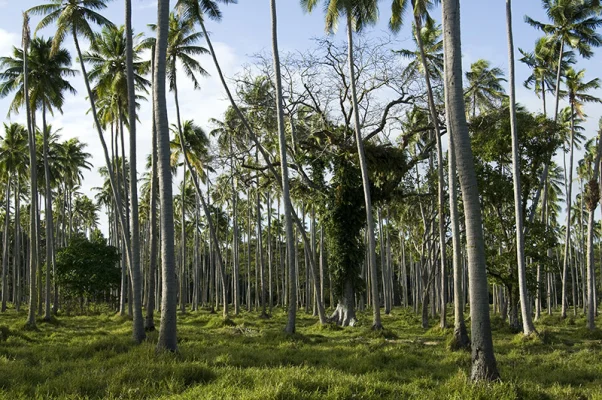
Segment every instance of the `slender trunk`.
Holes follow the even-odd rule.
[[[52,206],[51,180],[49,164],[49,134],[46,119],[46,105],[44,102],[42,106],[43,142],[43,158],[45,177],[45,207],[46,237],[45,296],[44,320],[47,321],[52,317],[51,313],[50,272],[54,267],[54,232]]]
[[[516,242],[519,292],[523,325],[523,333],[527,336],[535,332],[535,328],[533,324],[531,313],[529,309],[529,298],[526,279],[526,270],[524,248],[524,237],[522,207],[521,178],[520,173],[520,159],[518,151],[519,144],[518,139],[516,111],[515,88],[515,72],[514,47],[512,25],[512,11],[511,0],[506,0],[507,26],[508,43],[509,65],[509,81],[510,113],[513,174],[515,210]]]
[[[161,215],[160,219],[161,231],[162,281],[161,321],[157,348],[161,350],[177,351],[177,338],[176,323],[177,319],[176,308],[177,285],[175,274],[175,259],[172,180],[170,165],[170,144],[166,97],[166,57],[169,22],[170,0],[158,0],[158,14],[154,84],[153,92],[154,96],[153,103],[157,133],[158,163],[158,173]]]
[[[149,259],[148,284],[146,306],[146,313],[144,327],[145,331],[155,331],[154,317],[155,301],[155,277],[157,265],[157,209],[158,185],[158,178],[157,174],[158,170],[157,135],[154,107],[152,108],[152,129],[151,172],[150,207],[150,214],[149,218],[150,230],[149,236],[150,244]],[[154,86],[154,75],[155,70],[154,63],[154,48],[151,56],[153,88]]]
[[[463,96],[461,52],[460,11],[459,0],[443,0],[445,80],[446,113],[448,117],[448,125],[454,140],[457,164],[464,204],[469,270],[470,309],[472,337],[472,367],[471,378],[475,381],[500,379],[493,350],[489,311],[489,301],[485,259],[481,209],[473,156],[467,127]]]
[[[1,312],[6,312],[6,304],[8,296],[8,289],[7,274],[9,251],[9,238],[10,216],[10,186],[11,178],[10,172],[6,183],[5,202],[6,209],[5,212],[3,247],[2,266],[2,299]]]
[[[295,333],[296,327],[296,314],[297,304],[296,281],[295,258],[295,238],[293,234],[292,209],[289,186],[285,131],[284,122],[281,69],[279,56],[277,22],[276,0],[270,0],[271,15],[272,43],[273,58],[275,73],[276,103],[278,126],[279,150],[281,162],[281,172],[284,208],[285,227],[287,246],[287,253],[289,266],[288,289],[288,303],[289,301],[288,319],[285,331],[290,334]]]
[[[125,0],[126,48],[126,63],[128,94],[128,109],[130,142],[129,140],[130,192],[130,224],[131,256],[129,265],[132,284],[133,328],[133,338],[138,344],[146,337],[142,312],[142,286],[140,256],[140,243],[139,222],[137,162],[136,121],[137,123],[136,106],[136,99],[133,60],[133,46],[132,13],[131,0]]]
[[[446,316],[446,303],[445,288],[447,284],[446,279],[446,237],[444,207],[444,180],[442,142],[437,112],[430,80],[430,75],[428,71],[428,65],[421,36],[422,22],[420,16],[415,16],[415,35],[419,48],[421,60],[423,66],[425,78],[430,115],[434,128],[436,137],[437,159],[438,164],[437,168],[438,180],[438,203],[439,243],[441,250],[440,264],[441,272],[441,287],[442,287],[440,299],[441,303],[440,326],[443,329],[447,327]]]
[[[25,106],[26,110],[29,148],[30,191],[31,195],[29,236],[30,244],[29,269],[29,301],[28,314],[26,326],[36,329],[36,306],[37,300],[36,283],[36,277],[39,261],[39,239],[37,227],[38,209],[37,194],[38,190],[37,185],[37,172],[36,145],[34,132],[35,128],[33,123],[32,113],[35,111],[31,109],[30,104],[28,80],[29,80],[28,59],[28,53],[30,40],[29,21],[29,17],[27,13],[23,13],[23,31],[22,35],[23,53],[23,91],[25,99]]]
[[[572,198],[572,189],[574,149],[574,104],[571,98],[571,125],[569,149],[569,157],[568,176],[566,184],[566,196],[567,218],[565,234],[564,255],[562,273],[562,280],[561,317],[566,319],[566,312],[568,307],[567,294],[567,285],[569,262],[569,252],[571,240],[571,230]]]
[[[373,322],[372,329],[379,330],[383,328],[381,323],[379,294],[377,282],[376,255],[374,227],[373,213],[367,162],[364,151],[363,139],[362,139],[357,95],[353,47],[353,23],[351,14],[348,10],[347,21],[348,59],[353,110],[354,118],[356,141],[361,171],[366,213],[369,259],[371,266],[371,291],[373,306]]]

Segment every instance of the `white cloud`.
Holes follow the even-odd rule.
[[[19,36],[16,34],[5,30],[0,28],[0,55],[8,55],[12,53],[12,47],[18,45],[20,40]],[[3,5],[2,0],[0,0],[0,7],[4,6]]]

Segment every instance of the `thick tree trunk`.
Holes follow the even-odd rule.
[[[562,273],[562,280],[561,317],[565,319],[568,306],[567,293],[567,289],[568,271],[570,259],[569,252],[570,251],[571,237],[572,192],[573,165],[574,153],[573,155],[574,145],[574,105],[571,100],[571,125],[569,149],[569,159],[568,176],[566,188],[566,206],[567,218],[565,234],[564,255]]]
[[[489,303],[481,209],[472,151],[467,126],[464,105],[462,78],[461,47],[460,18],[459,0],[443,0],[443,8],[446,109],[448,118],[448,126],[453,137],[458,170],[464,203],[467,245],[469,266],[470,309],[472,337],[472,367],[471,378],[475,381],[500,379],[493,350],[489,312]]]
[[[153,102],[157,132],[158,162],[158,176],[160,192],[160,200],[161,216],[160,220],[161,230],[162,284],[161,321],[157,348],[160,350],[177,351],[176,315],[177,285],[175,274],[175,259],[172,180],[170,165],[170,144],[166,97],[166,56],[169,21],[170,4],[169,0],[158,0],[158,15],[155,63],[156,68],[154,79]]]
[[[330,318],[330,320],[340,326],[353,326],[357,323],[355,312],[355,295],[353,285],[351,279],[346,279],[344,284],[343,293],[339,300],[336,308]]]

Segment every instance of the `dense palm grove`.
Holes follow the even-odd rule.
[[[490,325],[490,313],[499,314],[512,331],[538,336],[534,323],[545,313],[560,313],[562,319],[585,313],[589,330],[596,329],[601,227],[594,214],[600,199],[601,133],[585,131],[585,104],[602,102],[593,92],[601,86],[599,80],[578,66],[601,46],[602,8],[597,0],[543,0],[547,21],[523,20],[543,35],[530,50],[513,48],[511,0],[507,0],[509,74],[481,59],[462,72],[459,0],[394,0],[383,8],[377,0],[301,0],[306,12],[325,10],[325,31],[346,30],[346,43],[325,36],[309,52],[279,52],[276,0],[271,0],[272,52],[255,56],[255,63],[236,76],[225,77],[205,25],[221,21],[220,7],[236,0],[158,0],[157,20],[145,35],[131,31],[131,0],[125,0],[126,25],[118,26],[101,15],[108,0],[51,0],[24,13],[22,44],[0,60],[0,96],[11,99],[8,115],[26,114],[26,124],[5,123],[0,148],[2,220],[2,310],[28,308],[27,327],[102,306],[132,318],[133,339],[139,343],[158,327],[158,350],[177,351],[177,315],[206,309],[228,318],[245,310],[269,319],[275,308],[289,311],[285,331],[294,335],[298,313],[312,314],[320,324],[357,325],[357,311],[371,310],[373,330],[388,329],[381,316],[396,307],[412,308],[427,329],[437,319],[442,330],[453,320],[453,350],[472,348],[472,380],[499,380]],[[90,129],[97,131],[106,165],[91,165],[87,145],[76,139],[63,140],[52,124],[78,78],[85,82]],[[181,114],[178,82],[199,88],[203,79],[219,79],[231,106],[211,121],[186,120]],[[411,23],[414,47],[403,49],[391,38],[372,39],[360,34],[380,18],[388,18],[392,33]],[[525,63],[532,73],[524,84],[541,99],[544,113],[536,114],[521,105],[516,91],[515,63]],[[80,191],[83,171],[97,168],[105,183],[88,196]],[[153,105],[152,132],[137,130],[137,109],[143,100]],[[152,154],[137,154],[136,138],[152,136]],[[198,55],[211,55],[218,76],[209,76]],[[55,31],[49,39],[36,35],[38,28]],[[107,238],[99,230],[101,218],[108,220]],[[77,54],[70,54],[64,46],[73,40]],[[173,115],[166,112],[168,99],[176,105]]]

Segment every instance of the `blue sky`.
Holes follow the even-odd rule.
[[[238,5],[223,6],[224,19],[221,23],[209,22],[207,26],[211,33],[226,74],[232,77],[246,63],[250,61],[249,56],[258,52],[270,50],[270,13],[268,0],[240,0]],[[465,68],[478,59],[484,58],[507,72],[507,51],[504,0],[461,0],[462,35],[463,53]],[[302,11],[298,0],[278,0],[280,51],[302,50],[314,46],[312,39],[324,35],[322,7],[317,8],[312,15]],[[55,127],[62,127],[64,137],[78,136],[88,145],[96,168],[104,164],[99,152],[99,142],[93,129],[91,117],[85,114],[88,107],[84,94],[84,87],[80,76],[73,82],[79,93],[67,100],[63,115],[57,115],[52,122]],[[227,105],[220,87],[213,72],[212,77],[203,79],[201,92],[194,92],[183,79],[181,85],[183,119],[193,119],[205,126],[209,118],[219,118]],[[22,18],[20,12],[40,3],[44,0],[0,0],[0,56],[9,55],[12,45],[19,44]],[[545,14],[539,1],[533,0],[514,1],[514,24],[515,46],[531,51],[536,39],[542,35],[523,22],[524,14],[545,21]],[[156,22],[156,0],[132,0],[134,11],[134,25],[137,32],[148,32],[146,24]],[[518,101],[533,111],[541,111],[540,100],[521,85],[530,72],[517,62]],[[139,161],[150,151],[150,108],[146,103],[140,111],[141,125],[139,132]],[[390,1],[380,2],[380,21],[376,26],[368,28],[363,34],[373,36],[388,35],[387,22],[389,17]],[[123,23],[124,0],[112,0],[103,14],[118,25]],[[586,75],[590,80],[601,69],[602,49],[590,60],[579,60],[577,68],[586,68],[590,73]],[[586,125],[588,137],[593,137],[600,114],[600,106],[586,106],[586,112],[590,117]],[[399,48],[411,48],[409,19],[405,27],[395,38],[399,43]],[[91,188],[100,184],[97,174],[93,171],[86,174],[82,191],[89,194]],[[3,118],[8,107],[8,100],[0,100],[0,114]],[[213,71],[209,58],[202,58],[203,64],[209,72]],[[433,16],[440,21],[440,8],[433,11]],[[69,49],[74,49],[69,37],[64,45]],[[40,33],[47,36],[53,34],[50,28]],[[344,41],[343,32],[339,32],[337,38]],[[23,116],[15,116],[12,120],[21,121]],[[38,18],[33,16],[32,25],[37,24]],[[170,110],[173,119],[173,105]]]

